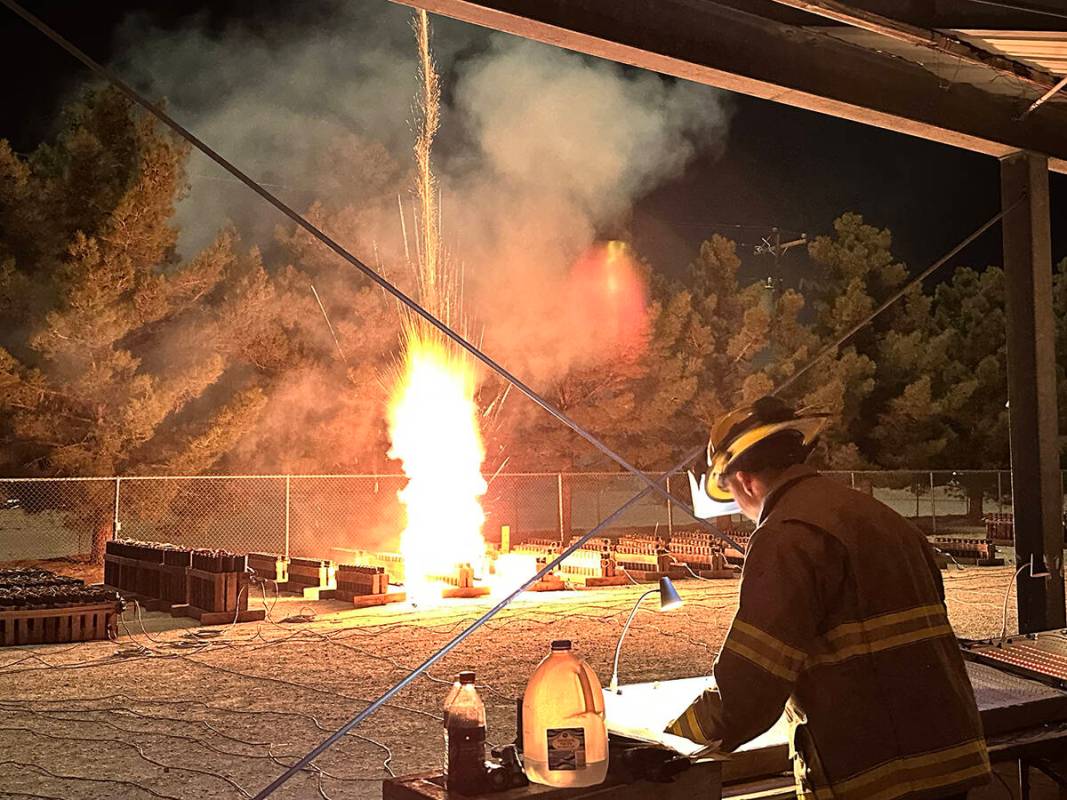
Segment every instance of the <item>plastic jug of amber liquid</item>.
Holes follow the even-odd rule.
[[[600,784],[605,779],[608,765],[608,744],[602,688],[597,676],[587,663],[572,652],[570,640],[552,641],[550,654],[538,665],[530,679],[523,698],[522,715],[524,771],[531,782],[558,787],[582,787]]]

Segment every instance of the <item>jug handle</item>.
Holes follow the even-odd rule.
[[[595,701],[592,687],[585,669],[580,667],[578,671],[578,676],[582,691],[585,704],[585,712],[590,713],[595,712]]]

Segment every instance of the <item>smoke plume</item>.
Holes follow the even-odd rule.
[[[467,310],[484,327],[486,348],[538,381],[552,378],[573,363],[597,356],[597,331],[584,324],[581,307],[559,290],[573,261],[605,230],[622,230],[635,200],[681,171],[697,151],[719,148],[728,117],[721,92],[435,17],[433,46],[444,84],[445,102],[436,166],[442,189],[445,240],[452,257],[464,263],[468,287]],[[211,145],[300,209],[318,200],[333,208],[348,206],[361,210],[361,224],[347,243],[369,261],[374,247],[389,260],[401,254],[396,196],[399,190],[407,203],[416,58],[409,11],[384,1],[327,2],[302,3],[292,19],[215,29],[203,18],[171,30],[154,29],[143,17],[130,19],[123,29],[121,71],[155,94],[165,96],[173,113]],[[199,155],[190,164],[191,191],[178,212],[187,254],[206,244],[228,219],[249,239],[267,241],[280,220],[274,211]]]

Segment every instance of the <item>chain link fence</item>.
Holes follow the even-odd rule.
[[[401,475],[255,475],[243,476],[132,477],[41,479],[0,479],[0,561],[95,557],[112,536],[242,552],[262,552],[344,561],[346,552],[396,550],[406,513],[396,496],[407,480]],[[488,541],[499,542],[501,528],[508,525],[513,536],[562,539],[587,531],[644,487],[633,475],[615,473],[526,473],[489,476],[483,507],[487,516],[483,530]],[[1007,471],[860,471],[825,473],[880,500],[930,533],[983,533],[986,514],[1011,512],[1011,474]],[[696,522],[677,505],[651,494],[632,508],[609,530],[608,535],[666,533],[695,527]],[[688,499],[688,480],[684,474],[672,476],[668,485],[673,494]]]

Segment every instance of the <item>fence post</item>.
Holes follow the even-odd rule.
[[[854,491],[856,487],[855,474],[854,472],[850,472],[850,486]]]
[[[668,535],[673,537],[673,504],[671,500],[667,500],[667,521]],[[665,487],[668,494],[671,494],[670,476],[667,476],[665,483]]]
[[[115,483],[113,517],[113,526],[112,539],[117,539],[121,529],[120,512],[120,491],[121,477],[115,477]]]
[[[932,470],[929,475],[931,498],[930,502],[931,512],[932,533],[937,533],[936,510],[936,500],[934,492],[935,488],[934,474]]]
[[[564,528],[565,523],[564,516],[564,509],[563,488],[562,473],[557,473],[557,487],[558,509],[559,532],[560,536],[560,543],[564,542],[565,537]]]
[[[285,476],[285,520],[284,543],[284,557],[288,560],[290,552],[290,490],[291,479],[289,475]]]

